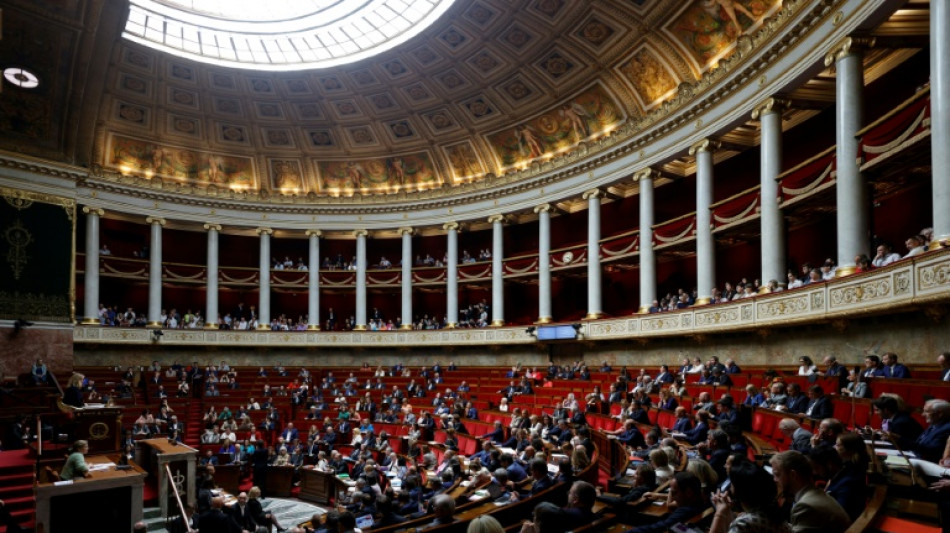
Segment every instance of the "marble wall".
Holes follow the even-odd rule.
[[[37,359],[43,359],[49,369],[54,372],[61,384],[65,384],[73,368],[73,332],[71,326],[47,326],[36,324],[16,332],[8,322],[0,328],[0,376],[15,376],[30,371],[32,363]]]
[[[506,366],[520,363],[526,366],[545,366],[550,356],[560,363],[583,358],[593,365],[605,360],[614,365],[647,366],[678,363],[683,356],[733,358],[741,365],[796,365],[799,355],[807,355],[819,361],[824,355],[834,355],[845,364],[857,364],[863,361],[863,350],[881,343],[878,352],[894,351],[907,363],[934,365],[937,353],[950,350],[950,326],[945,306],[931,306],[926,312],[916,311],[900,314],[873,316],[786,328],[774,327],[750,332],[698,335],[683,337],[629,339],[616,341],[570,343],[546,347],[530,346],[454,347],[423,346],[414,348],[362,349],[347,348],[327,349],[197,347],[96,345],[76,344],[74,362],[78,365],[146,365],[156,359],[166,363],[199,361],[202,365],[226,359],[232,366],[272,366],[278,361],[291,366],[352,367],[363,363],[388,365],[398,361],[411,366],[430,365],[437,361],[446,364],[450,361],[466,366]]]

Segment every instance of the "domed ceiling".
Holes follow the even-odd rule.
[[[356,63],[320,69],[278,72],[222,67],[163,53],[120,37],[128,18],[128,4],[117,14],[114,2],[67,0],[7,0],[0,58],[4,65],[23,66],[38,74],[42,86],[33,92],[7,86],[0,100],[0,142],[4,148],[47,157],[58,152],[63,160],[93,166],[97,172],[185,184],[194,189],[260,191],[261,196],[297,195],[319,202],[322,197],[376,195],[455,186],[525,168],[536,160],[548,161],[636,121],[674,96],[680,83],[693,82],[732,53],[742,35],[751,34],[782,9],[782,0],[480,0],[455,2],[431,27],[394,49]]]

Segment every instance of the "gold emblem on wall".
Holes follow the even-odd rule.
[[[92,440],[103,440],[109,437],[110,431],[109,426],[102,422],[97,422],[89,426],[89,438]]]
[[[7,254],[6,259],[11,268],[15,280],[19,280],[29,260],[29,256],[27,253],[27,247],[32,243],[33,239],[32,235],[22,224],[21,220],[16,220],[11,226],[5,229],[4,234],[4,238],[10,246]]]

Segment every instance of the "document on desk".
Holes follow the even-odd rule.
[[[117,467],[115,463],[110,462],[108,463],[93,463],[88,465],[90,472],[105,471],[111,470]]]
[[[904,451],[903,453],[899,450],[891,448],[875,448],[875,453],[880,456],[900,456],[902,455],[906,457],[913,458],[917,457],[915,453],[911,451]]]

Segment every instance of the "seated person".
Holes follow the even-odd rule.
[[[672,511],[663,516],[659,521],[648,525],[639,526],[627,531],[626,533],[659,533],[667,531],[676,524],[686,522],[692,518],[704,512],[709,506],[705,499],[699,478],[689,472],[677,472],[670,483],[668,506]]]

